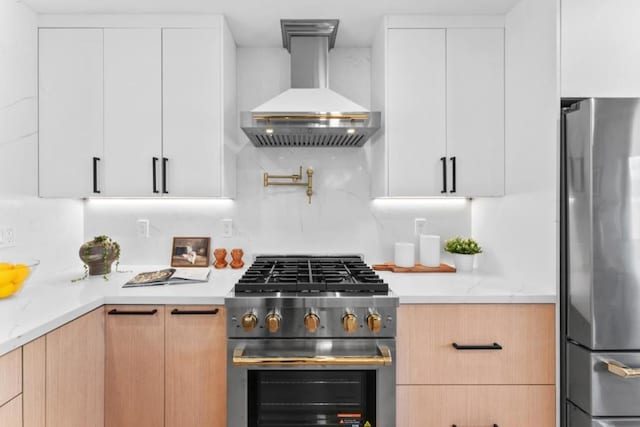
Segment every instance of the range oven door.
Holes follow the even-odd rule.
[[[229,339],[228,344],[228,427],[284,427],[289,426],[362,427],[393,426],[395,422],[395,341],[391,339],[267,339],[242,340]]]

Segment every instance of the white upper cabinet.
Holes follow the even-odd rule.
[[[391,29],[388,33],[388,72],[387,89],[388,97],[386,115],[387,137],[389,141],[388,156],[389,172],[389,195],[407,197],[439,194],[442,189],[441,157],[446,156],[446,103],[445,30],[437,29]]]
[[[504,113],[505,86],[504,73],[504,30],[490,28],[488,29],[447,29],[447,126],[447,151],[451,180],[449,187],[449,194],[463,196],[499,196],[504,194],[504,146]]]
[[[493,24],[470,28],[468,24],[449,27],[429,20],[422,29],[415,20],[399,24],[387,20],[372,46],[372,108],[383,110],[383,128],[372,140],[370,150],[372,166],[372,197],[441,197],[446,196],[471,197],[504,195],[504,29]]]
[[[102,188],[103,126],[103,29],[39,29],[39,194],[44,197],[78,197],[99,196]]]
[[[81,16],[76,18],[60,17],[59,28],[40,29],[40,196],[48,197],[235,197],[235,150],[237,126],[235,101],[236,45],[222,16],[184,17],[175,21],[170,17],[112,16],[88,20]],[[56,27],[56,17],[45,19],[48,27]],[[86,30],[87,23],[105,27]],[[193,19],[193,28],[184,25]]]
[[[105,138],[104,161],[104,194],[110,196],[148,196],[160,194],[160,158],[162,154],[161,45],[161,29],[104,29],[104,134]]]
[[[561,96],[571,98],[602,97],[640,97],[640,26],[637,21],[640,14],[640,2],[636,0],[619,0],[613,1],[591,0],[562,0],[561,17]]]
[[[163,34],[163,137],[164,147],[163,162],[166,169],[167,188],[162,189],[169,195],[174,193],[184,196],[192,196],[221,195],[221,179],[220,162],[222,157],[221,140],[221,94],[222,71],[220,67],[221,41],[219,32],[208,29],[164,29]]]

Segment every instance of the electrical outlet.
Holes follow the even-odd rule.
[[[148,238],[149,236],[149,227],[150,223],[148,219],[138,219],[137,222],[137,233],[138,237]]]
[[[16,246],[16,233],[15,228],[11,227],[0,227],[0,248],[8,248]]]
[[[15,233],[15,229],[12,227],[6,227],[4,231],[4,236],[5,244],[10,247],[15,246],[15,242],[16,238]]]
[[[427,222],[426,218],[415,218],[414,221],[414,236],[418,236],[426,231],[427,230],[424,230],[425,227]]]
[[[232,237],[233,235],[233,220],[231,219],[224,219],[222,220],[223,232],[223,237]]]

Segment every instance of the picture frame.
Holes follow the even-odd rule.
[[[210,255],[211,237],[173,237],[171,257],[171,267],[208,267],[210,264]]]

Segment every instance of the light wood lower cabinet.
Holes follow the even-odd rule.
[[[553,304],[444,304],[440,305],[404,305],[399,308],[397,345],[398,350],[397,384],[555,384],[555,308]],[[501,349],[468,350],[466,346],[480,345],[489,347],[498,344]],[[457,349],[453,347],[454,342],[462,348]]]
[[[23,346],[23,417],[23,427],[46,427],[46,337],[41,337]]]
[[[105,427],[156,427],[164,425],[164,348],[165,344],[164,337],[164,306],[106,306],[106,356],[105,401]]]
[[[211,427],[226,427],[226,333],[224,308],[208,306],[167,306],[165,314],[166,337],[166,351],[165,355],[166,367],[166,427],[204,426]]]
[[[7,403],[0,407],[0,426],[5,427],[23,427],[22,410],[23,412],[22,403],[22,397],[23,396],[19,395]]]
[[[520,385],[516,386],[480,385],[466,386],[458,385],[436,386],[418,385],[397,386],[397,426],[408,427],[449,427],[453,425],[460,427],[479,426],[488,427],[496,424],[501,427],[553,427],[555,423],[555,389],[553,385],[537,386]]]
[[[131,306],[115,305],[106,307],[106,354],[105,427],[198,427],[226,427],[226,333],[223,306]]]
[[[22,392],[22,348],[17,349],[0,357],[0,406],[1,406],[13,399]]]
[[[104,346],[105,342],[104,327],[104,309],[101,307],[53,331],[46,335],[46,427],[104,427]]]

